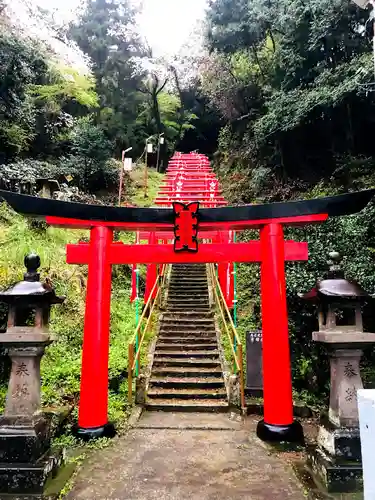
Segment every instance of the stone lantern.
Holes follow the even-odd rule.
[[[33,253],[25,257],[25,264],[27,271],[24,275],[24,281],[19,282],[0,293],[0,302],[7,303],[9,308],[6,334],[0,334],[0,345],[5,348],[12,361],[12,365],[4,414],[0,419],[0,493],[19,494],[42,494],[45,481],[61,462],[61,455],[49,454],[50,444],[50,422],[40,411],[41,390],[40,375],[40,363],[46,347],[55,340],[48,329],[51,304],[61,304],[65,299],[57,296],[48,281],[42,284],[39,280],[40,257]]]
[[[53,198],[53,194],[57,191],[60,191],[60,186],[58,182],[58,181],[52,179],[46,178],[39,178],[37,179],[36,180],[36,188],[39,193],[39,196],[43,198]]]
[[[358,410],[357,405],[357,391],[363,387],[360,371],[360,361],[364,348],[375,343],[375,334],[364,332],[361,309],[364,302],[370,298],[369,294],[355,281],[346,280],[340,267],[341,257],[337,252],[331,252],[327,278],[319,281],[309,293],[299,295],[303,299],[315,302],[318,308],[319,331],[312,333],[313,340],[325,344],[330,358],[330,398],[328,418],[322,419],[318,435],[318,447],[309,454],[309,465],[313,472],[330,492],[341,491],[352,491],[360,487],[362,475]]]

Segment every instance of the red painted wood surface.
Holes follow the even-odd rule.
[[[328,214],[316,214],[312,215],[307,215],[291,217],[241,221],[219,222],[199,223],[199,233],[203,238],[205,231],[235,230],[238,231],[248,229],[259,229],[263,226],[272,223],[279,223],[288,226],[302,226],[314,223],[322,223],[328,219]],[[72,219],[61,217],[46,216],[46,221],[49,225],[57,227],[62,227],[74,229],[89,229],[94,227],[103,226],[118,230],[133,232],[134,231],[169,231],[173,230],[173,224],[157,223],[121,222],[114,222]]]
[[[160,223],[88,221],[55,217],[46,217],[47,224],[59,227],[91,229],[90,243],[83,243],[67,246],[67,262],[71,264],[85,264],[89,265],[84,333],[79,416],[79,428],[90,429],[101,427],[107,423],[108,389],[108,362],[111,284],[111,265],[133,264],[132,299],[135,299],[135,264],[147,264],[146,288],[145,301],[149,295],[156,278],[158,265],[178,263],[218,263],[219,279],[228,308],[233,306],[234,295],[233,262],[255,262],[261,264],[264,399],[264,419],[267,424],[278,425],[290,425],[293,421],[293,411],[287,311],[286,304],[285,261],[303,261],[308,259],[308,246],[306,242],[284,241],[283,226],[302,226],[307,224],[324,222],[328,217],[327,213],[315,215],[271,219],[222,222],[199,222],[198,249],[196,253],[176,252],[174,245],[165,243],[174,239],[174,224]],[[207,158],[194,153],[186,155],[175,154],[171,161],[162,187],[154,203],[172,207],[171,202],[200,202],[200,206],[212,207],[227,204],[221,193],[219,184]],[[146,240],[147,244],[128,245],[111,241],[115,230],[137,231],[137,243]],[[233,243],[233,230],[260,229],[260,239],[244,243]],[[181,246],[188,245],[192,242],[192,218],[183,216],[180,220]],[[202,238],[213,243],[201,243]]]
[[[85,263],[88,263],[88,273],[86,303],[84,325],[79,412],[78,422],[81,429],[88,429],[101,427],[107,424],[108,420],[107,414],[108,406],[108,372],[111,284],[112,275],[111,271],[110,254],[112,244],[113,232],[107,227],[94,227],[91,231],[90,243],[87,247]]]
[[[262,257],[261,270],[261,294],[263,353],[263,385],[264,407],[264,420],[266,424],[277,425],[289,425],[293,423],[293,408],[291,371],[286,294],[285,267],[285,248],[282,224],[268,224],[261,231],[261,253]]]
[[[241,243],[227,244],[223,243],[205,244],[200,244],[198,253],[194,254],[186,253],[176,253],[172,245],[137,245],[111,244],[109,251],[109,259],[112,265],[123,264],[144,264],[161,263],[165,264],[184,263],[211,263],[244,262],[262,262],[261,241],[252,241],[247,243]],[[290,261],[303,261],[308,260],[308,245],[304,242],[285,241],[285,260]],[[67,264],[87,264],[89,253],[89,244],[84,243],[67,245]]]

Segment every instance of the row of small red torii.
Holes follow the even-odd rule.
[[[67,246],[67,262],[71,264],[88,264],[88,274],[82,362],[78,428],[81,434],[96,436],[105,434],[104,430],[108,425],[108,374],[111,280],[112,265],[125,264],[147,264],[146,301],[157,278],[157,265],[178,263],[218,263],[219,279],[228,306],[233,307],[233,262],[260,262],[263,347],[264,424],[270,433],[294,427],[287,306],[286,301],[285,261],[303,261],[308,259],[307,243],[284,241],[283,226],[322,222],[328,218],[328,214],[319,214],[257,220],[200,223],[199,228],[199,248],[195,253],[176,251],[176,239],[170,224],[154,223],[88,221],[47,215],[46,220],[50,225],[74,228],[90,228],[90,242]],[[227,204],[221,193],[218,181],[206,157],[195,153],[186,154],[176,153],[170,161],[165,181],[154,204],[169,208],[174,203],[200,202],[200,207],[219,207]],[[233,243],[233,232],[246,229],[260,229],[260,240]],[[137,244],[129,245],[113,241],[113,230],[133,231],[137,232]],[[132,299],[136,295],[133,278]],[[174,244],[169,243],[174,237]],[[140,243],[147,239],[147,244]]]
[[[197,154],[184,154],[177,152],[168,164],[165,181],[160,188],[158,195],[154,201],[156,205],[168,207],[177,202],[186,204],[198,200],[202,207],[207,206],[211,207],[228,205],[221,193],[219,182],[211,168],[209,160],[205,155]],[[232,309],[234,305],[234,266],[232,262],[218,264],[218,277],[228,308]],[[173,232],[137,232],[136,242],[147,241],[148,244],[166,244],[175,238]],[[155,297],[157,292],[154,286],[158,273],[158,266],[154,263],[147,266],[144,304],[148,301],[150,294],[153,289]],[[227,244],[233,243],[234,231],[219,231],[204,234],[204,238],[213,242]],[[136,280],[137,266],[133,264],[131,302],[137,298]]]

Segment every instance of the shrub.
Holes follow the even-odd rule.
[[[48,162],[29,159],[26,159],[5,165],[0,165],[0,169],[1,175],[0,180],[0,184],[2,183],[4,187],[8,186],[10,180],[16,179],[21,182],[29,182],[34,185],[37,178],[55,176],[57,172],[57,166]]]

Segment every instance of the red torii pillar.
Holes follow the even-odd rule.
[[[113,236],[113,230],[103,225],[92,228],[90,232],[90,240],[88,258],[88,272],[82,355],[81,382],[78,426],[77,433],[81,438],[111,437],[116,433],[113,425],[108,422],[108,375],[111,295],[112,266],[109,255]],[[87,382],[92,379],[92,383]]]
[[[283,441],[296,442],[303,441],[303,430],[301,424],[293,419],[293,405],[290,348],[287,307],[285,271],[285,250],[283,228],[282,224],[271,223],[262,227],[260,232],[262,261],[261,262],[261,298],[262,320],[263,379],[264,419],[258,423],[257,434],[263,441]]]
[[[158,274],[158,268],[157,264],[147,264],[146,281],[144,300],[145,305],[149,298],[155,284]],[[149,236],[149,244],[153,245],[157,243],[156,237],[154,232],[151,232]],[[156,287],[153,294],[153,298],[155,298],[157,291],[157,287]]]
[[[138,297],[137,298],[138,293],[137,286],[137,275],[139,271],[137,264],[132,264],[132,273],[131,292],[130,301],[131,303],[135,301]],[[136,234],[136,244],[140,244],[140,234],[138,231]]]
[[[234,267],[233,262],[224,262],[218,264],[218,278],[222,292],[226,302],[228,308],[232,310],[234,302],[234,275],[233,277]],[[233,243],[233,237],[231,231],[222,231],[219,232],[215,241],[216,242],[228,244]]]

